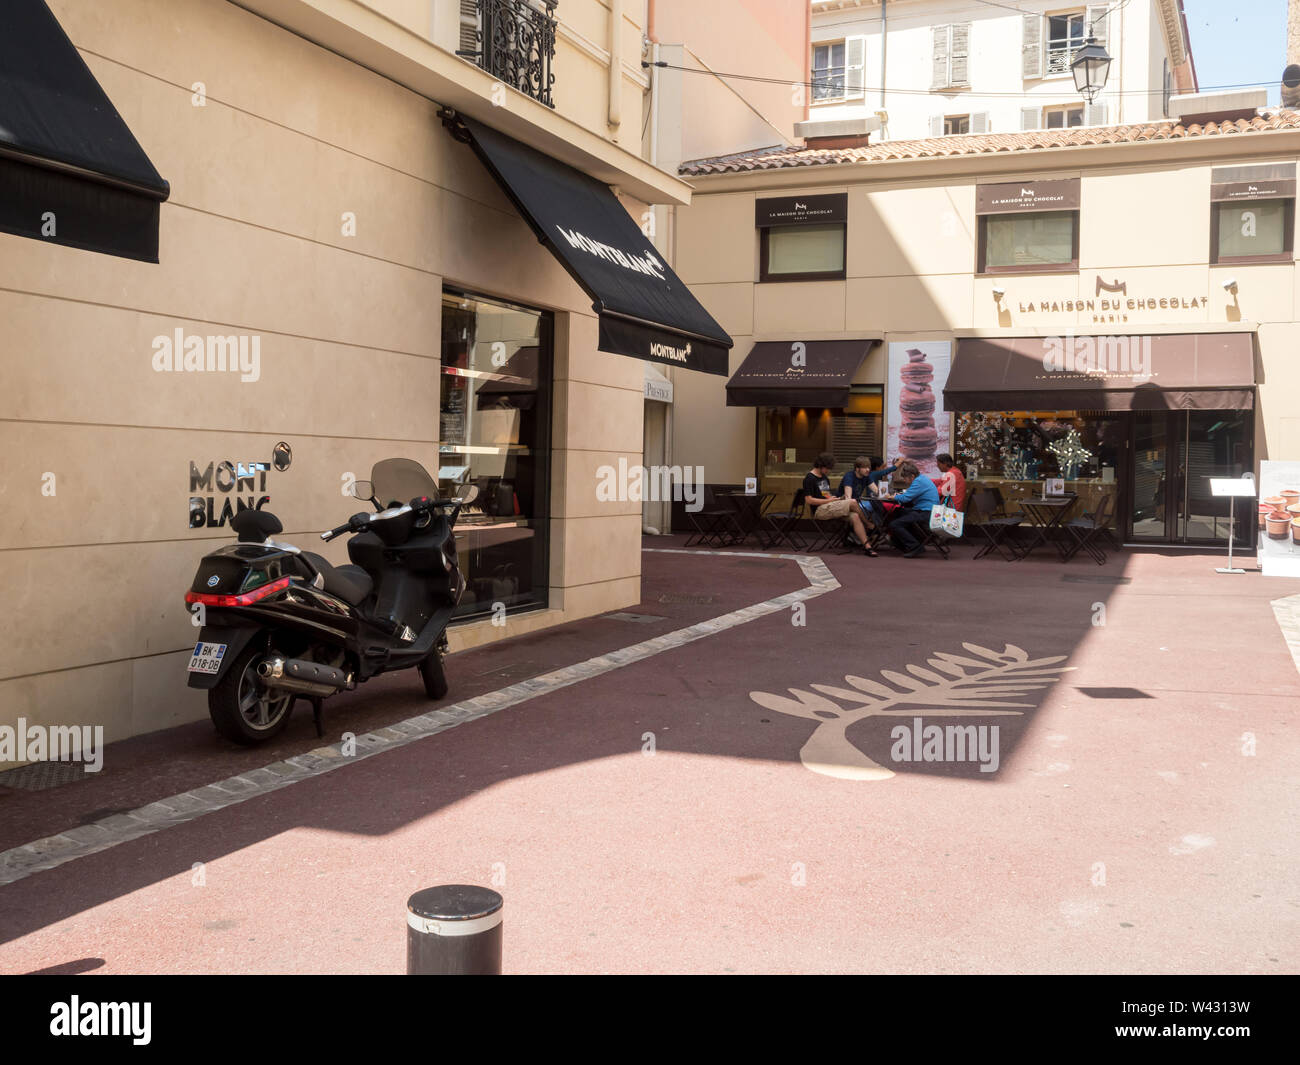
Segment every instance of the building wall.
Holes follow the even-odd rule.
[[[931,136],[930,117],[938,115],[982,114],[988,117],[985,132],[1005,133],[1022,130],[1021,108],[1081,103],[1070,74],[1028,79],[1022,77],[1022,15],[1010,9],[967,0],[893,0],[888,5],[887,82],[882,78],[880,5],[876,3],[857,8],[813,7],[812,44],[835,41],[856,35],[865,35],[865,96],[859,100],[813,104],[812,119],[872,115],[881,109],[880,86],[887,88],[884,108],[890,118],[884,136],[893,141]],[[1139,122],[1162,116],[1161,94],[1135,90],[1160,89],[1165,46],[1153,0],[1134,0],[1111,12],[1106,48],[1114,59],[1105,93],[1098,97],[1106,112],[1095,124]],[[934,25],[971,23],[969,74],[970,88],[931,93]],[[1084,10],[1087,5],[1030,0],[1015,6],[1028,13]]]
[[[541,246],[471,153],[443,130],[432,102],[224,0],[123,0],[107,5],[51,0],[52,10],[173,191],[161,210],[160,265],[142,264],[0,234],[0,329],[5,388],[0,391],[0,496],[5,520],[0,575],[14,623],[0,647],[0,723],[102,724],[110,741],[206,716],[205,698],[185,686],[185,659],[196,633],[182,599],[202,554],[231,540],[230,530],[188,527],[189,463],[264,461],[280,439],[295,449],[291,469],[268,474],[266,493],[290,540],[346,562],[344,540],[324,546],[315,536],[357,509],[340,491],[346,473],[364,478],[374,460],[404,454],[436,467],[439,401],[440,295],[445,283],[556,312],[550,610],[514,617],[504,629],[474,623],[453,632],[452,649],[627,605],[639,600],[639,503],[597,504],[595,468],[623,456],[637,462],[641,447],[642,367],[636,360],[600,353],[590,301]],[[260,377],[245,384],[235,375],[155,372],[153,340],[183,332],[260,337]],[[345,211],[355,214],[355,235],[343,234]]]
[[[1156,148],[1141,162],[1115,163],[1105,149],[1062,153],[1071,165],[1045,166],[1040,158],[941,160],[893,166],[810,167],[724,178],[698,178],[691,206],[678,209],[678,270],[701,301],[737,339],[730,366],[734,373],[755,341],[837,339],[884,335],[884,339],[949,339],[964,335],[1065,335],[1227,331],[1257,328],[1262,364],[1258,369],[1256,460],[1300,456],[1300,422],[1292,398],[1300,389],[1300,367],[1292,356],[1300,336],[1296,263],[1215,266],[1209,263],[1211,167],[1300,160],[1300,137],[1235,137],[1191,153],[1186,145]],[[976,276],[976,183],[1081,177],[1079,273]],[[847,276],[843,281],[758,284],[758,234],[754,227],[754,199],[765,196],[797,196],[844,191],[849,192]],[[725,407],[725,381],[679,378],[675,399],[679,427],[674,445],[679,461],[705,464],[708,481],[728,483],[756,475],[754,410]],[[1129,296],[1205,298],[1195,309],[1132,311],[1125,319],[1094,321],[1092,314],[1049,309],[1052,302],[1094,299],[1097,279],[1126,281]],[[884,359],[869,360],[859,381],[884,384]],[[1232,278],[1239,282],[1236,300],[1222,286]],[[1006,290],[1000,305],[994,298],[994,287]]]

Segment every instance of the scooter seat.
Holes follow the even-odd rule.
[[[350,564],[334,567],[320,555],[305,551],[301,554],[321,573],[324,583],[324,590],[354,605],[360,604],[373,590],[373,579],[360,567]]]

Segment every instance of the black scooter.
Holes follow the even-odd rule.
[[[282,732],[298,697],[312,704],[318,736],[322,734],[322,700],[379,674],[412,667],[418,669],[428,697],[440,700],[448,690],[442,659],[447,647],[445,629],[466,587],[457,558],[453,529],[462,506],[472,502],[478,491],[471,486],[456,498],[438,499],[436,483],[419,463],[409,459],[388,459],[374,465],[370,482],[356,481],[353,497],[370,501],[378,513],[359,513],[321,537],[327,541],[349,532],[348,554],[353,564],[334,567],[322,557],[270,538],[284,527],[271,512],[246,509],[231,520],[239,542],[205,555],[185,600],[193,613],[203,612],[201,633],[188,667],[189,687],[208,690],[209,713],[219,734],[237,743],[255,746]]]

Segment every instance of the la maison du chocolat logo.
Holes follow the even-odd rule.
[[[1096,275],[1094,298],[1017,301],[1019,313],[1027,315],[1071,313],[1090,316],[1093,323],[1128,321],[1131,313],[1143,313],[1150,317],[1150,312],[1191,311],[1204,309],[1208,303],[1208,296],[1194,293],[1139,291],[1130,294],[1128,283],[1117,279],[1108,281]]]

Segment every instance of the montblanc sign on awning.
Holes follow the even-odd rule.
[[[782,197],[757,199],[755,203],[755,228],[762,228],[781,225],[842,223],[847,221],[847,193],[811,196]]]
[[[599,350],[718,375],[726,375],[732,339],[709,314],[663,259],[607,185],[472,119],[444,112],[444,122],[457,138],[468,143],[538,238],[591,298],[599,323]]]
[[[1078,178],[1052,180],[982,184],[977,186],[976,214],[987,214],[1076,210],[1080,207],[1080,182]]]

